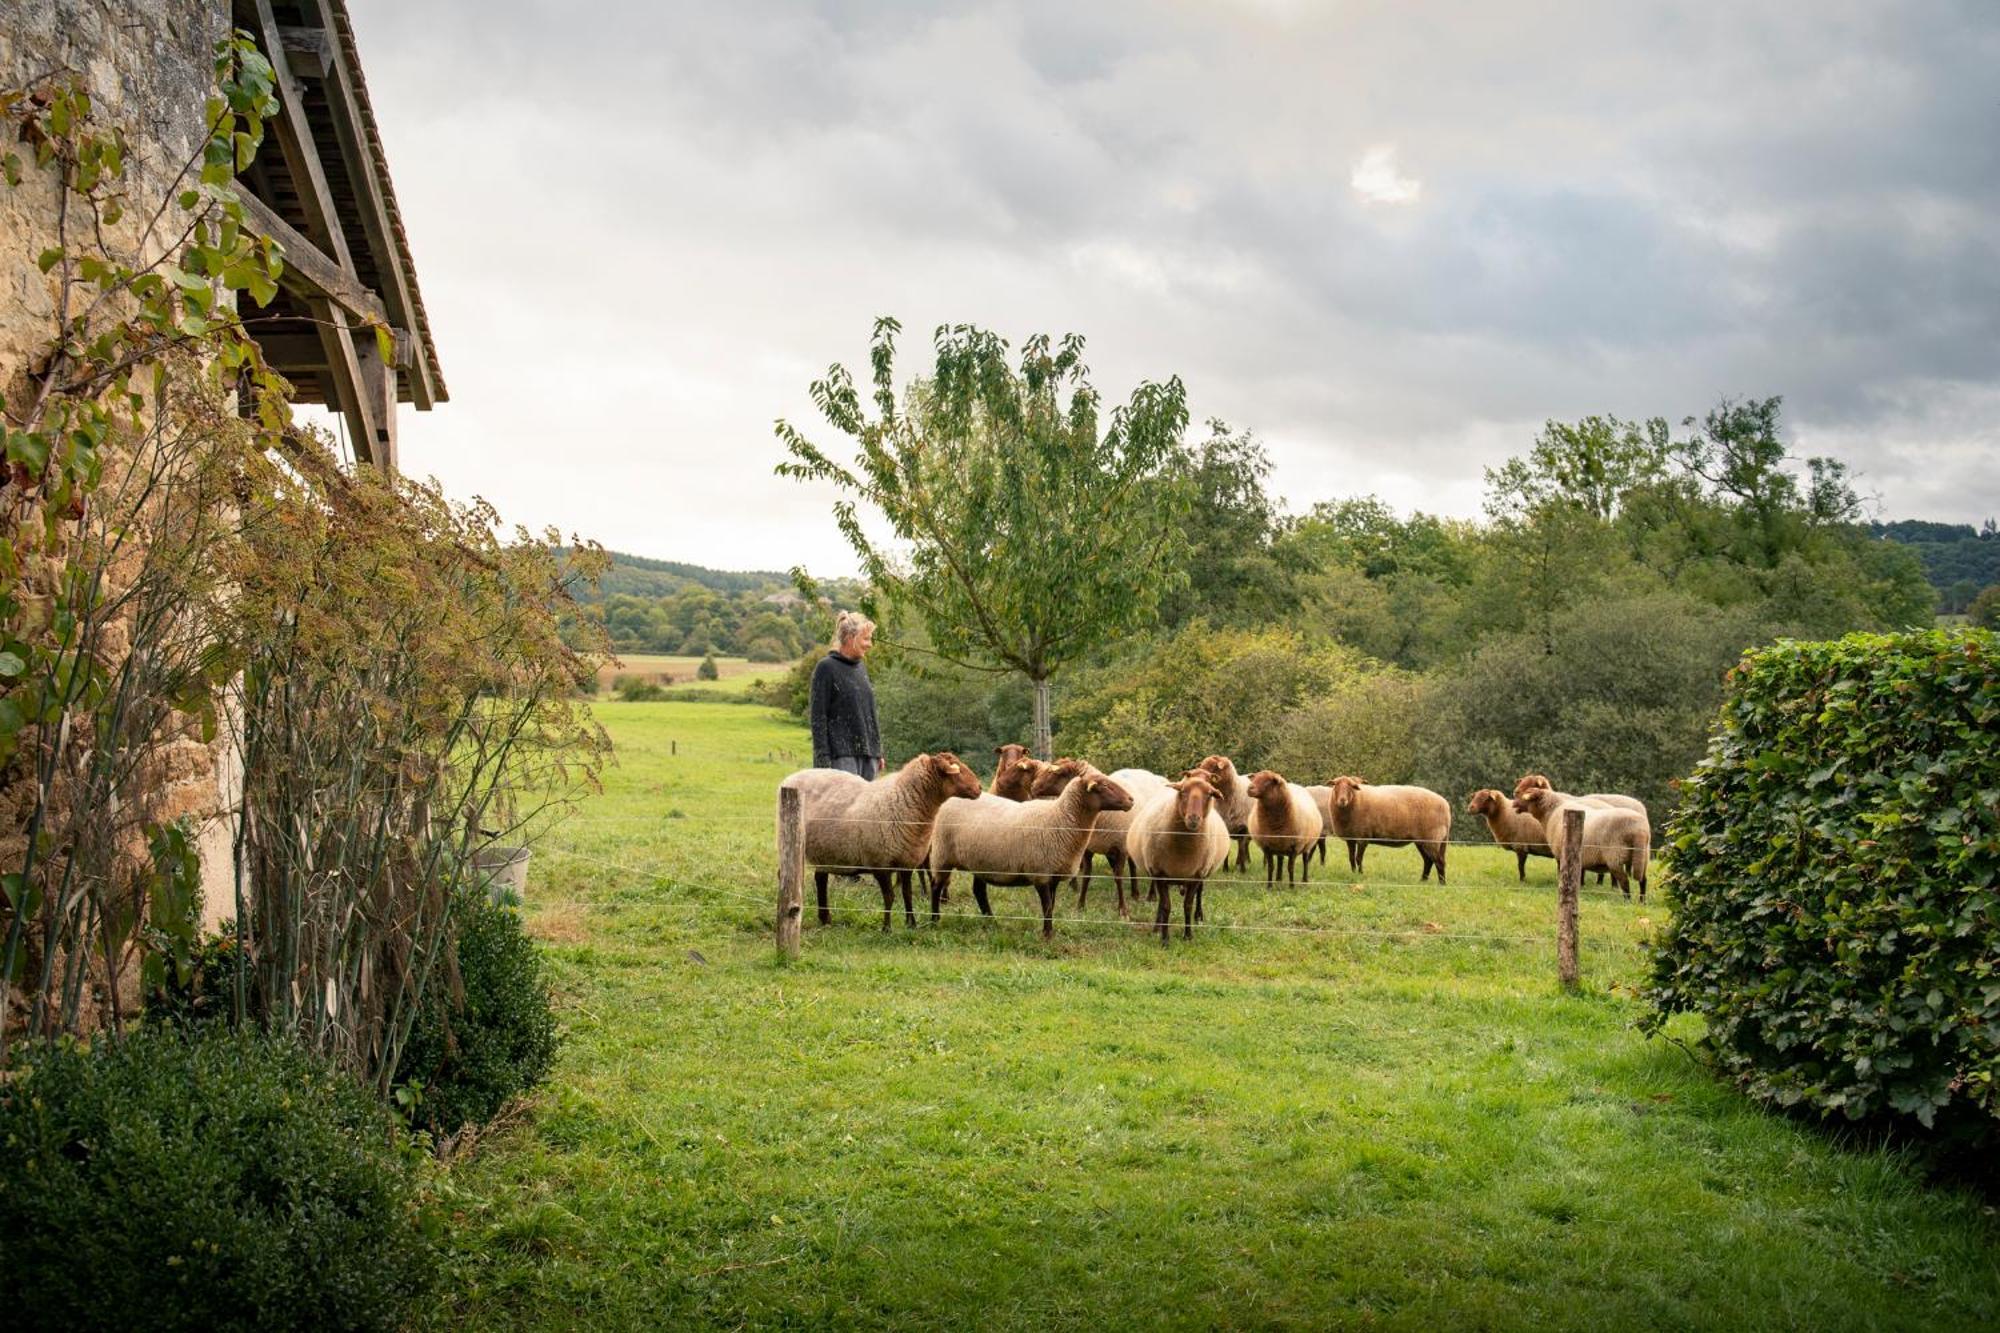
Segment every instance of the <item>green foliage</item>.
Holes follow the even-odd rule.
[[[405,1047],[396,1082],[409,1093],[411,1121],[439,1136],[491,1119],[510,1099],[539,1085],[552,1066],[560,1041],[540,952],[523,930],[515,908],[493,903],[483,892],[461,892],[455,912],[453,954],[456,984],[431,987]]]
[[[936,656],[962,666],[1015,671],[1036,685],[1036,750],[1048,749],[1047,682],[1058,670],[1153,622],[1161,598],[1181,583],[1185,544],[1178,522],[1187,509],[1184,461],[1185,391],[1178,378],[1143,385],[1101,425],[1099,396],[1088,382],[1081,337],[1030,337],[1013,365],[1003,339],[968,325],[938,329],[934,370],[898,399],[893,362],[898,323],[878,319],[871,349],[873,415],[864,407],[850,372],[836,364],[810,391],[828,424],[853,440],[858,455],[852,465],[834,460],[785,421],[776,427],[791,457],[776,468],[781,475],[832,484],[841,494],[834,516],[873,586],[864,606],[880,622],[885,599],[918,618]],[[894,545],[870,537],[862,517],[863,504],[879,516]]]
[[[189,955],[184,966],[167,972],[145,994],[145,1018],[150,1022],[186,1027],[234,1020],[239,989],[246,991],[255,983],[232,921],[224,923],[219,932],[202,938]]]
[[[1913,550],[1922,563],[1924,574],[1934,588],[1949,599],[1951,588],[1968,582],[1975,589],[2000,583],[2000,539],[1991,525],[1980,531],[1967,524],[1947,524],[1905,520],[1893,523],[1869,523],[1870,533]],[[1964,602],[1943,608],[1951,613],[1965,610]]]
[[[810,708],[811,678],[822,653],[813,650],[798,658],[783,675],[768,682],[758,690],[751,692],[757,702],[780,709],[794,719],[805,720]],[[883,712],[878,703],[878,715]]]
[[[1984,589],[1972,600],[1967,609],[1968,618],[1974,626],[1987,629],[2000,629],[2000,584],[1993,584]]]
[[[423,1306],[438,1277],[433,1212],[424,1190],[422,1156],[382,1104],[346,1077],[286,1041],[235,1035],[213,1025],[199,1032],[147,1027],[120,1041],[24,1045],[16,1050],[0,1098],[0,1233],[7,1238],[0,1293],[14,1328],[394,1328]]]
[[[988,769],[996,746],[1024,741],[1032,724],[1032,698],[1028,684],[1016,676],[934,669],[920,673],[893,661],[870,669],[885,755],[892,766],[916,754],[948,750],[963,756],[977,768]]]
[[[1231,755],[1244,773],[1270,764],[1281,738],[1294,731],[1286,717],[1367,672],[1371,665],[1355,651],[1333,644],[1314,644],[1292,630],[1218,631],[1197,625],[1184,630],[1134,661],[1118,663],[1088,674],[1064,701],[1069,721],[1062,734],[1062,752],[1083,756],[1107,771],[1132,765],[1174,775],[1215,751]]]
[[[621,677],[616,680],[616,694],[619,699],[626,702],[655,702],[665,697],[666,689],[658,683],[639,677]]]
[[[712,652],[704,655],[696,673],[697,679],[711,681],[720,679],[720,673]]]
[[[1929,632],[1896,636],[1853,635],[1836,642],[1789,642],[1749,654],[1736,670],[1712,740],[1667,831],[1666,850],[1678,906],[1653,966],[1651,1030],[1681,1011],[1703,1016],[1709,1045],[1722,1069],[1755,1098],[1850,1120],[1898,1114],[1931,1126],[1947,1120],[1990,1139],[2000,1118],[2000,846],[2000,641],[1983,631]]]
[[[1214,624],[1238,626],[1264,624],[1283,617],[1296,600],[1296,578],[1308,565],[1294,550],[1280,540],[1284,528],[1281,511],[1265,488],[1271,465],[1265,448],[1250,432],[1234,432],[1221,420],[1211,420],[1209,438],[1189,450],[1181,466],[1188,495],[1187,509],[1180,522],[1186,545],[1185,584],[1164,594],[1160,614],[1160,626],[1171,631],[1197,619]]]
[[[1340,775],[1352,774],[1374,783],[1418,782],[1431,776],[1419,771],[1418,764],[1431,713],[1434,685],[1424,676],[1389,668],[1353,673],[1280,718],[1266,765],[1303,784],[1323,784]]]

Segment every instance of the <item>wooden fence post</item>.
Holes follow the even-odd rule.
[[[781,787],[779,791],[778,816],[778,891],[776,921],[776,937],[779,954],[782,960],[796,959],[799,954],[803,911],[804,847],[802,807],[800,793],[796,788]]]
[[[1583,836],[1584,812],[1575,806],[1563,810],[1562,854],[1559,866],[1558,925],[1557,954],[1559,978],[1564,989],[1574,991],[1579,983],[1578,946],[1578,900],[1583,868]]]

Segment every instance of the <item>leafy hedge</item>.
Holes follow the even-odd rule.
[[[152,1026],[87,1048],[72,1043],[18,1048],[0,1092],[0,1238],[0,1305],[13,1328],[391,1328],[401,1326],[435,1284],[438,1269],[420,1152],[376,1096],[290,1042],[233,1034],[215,1023],[194,1030]]]
[[[1890,1113],[1988,1136],[2000,1130],[2000,678],[1992,633],[1933,631],[1903,635],[1853,635],[1836,642],[1787,642],[1748,654],[1734,671],[1717,729],[1663,840],[1678,907],[1656,956],[1647,1025],[1655,1032],[1675,1011],[1701,1014],[1721,1067],[1760,1100],[1858,1119]]]
[[[468,892],[458,905],[455,950],[458,984],[455,989],[439,979],[432,984],[406,1044],[397,1075],[399,1083],[418,1092],[412,1103],[412,1120],[436,1134],[451,1134],[467,1123],[490,1120],[510,1098],[539,1084],[551,1068],[560,1040],[539,950],[523,930],[517,910],[492,903],[482,894]]]

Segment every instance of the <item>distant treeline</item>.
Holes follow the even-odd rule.
[[[791,660],[830,637],[830,612],[800,597],[788,575],[774,571],[724,571],[693,564],[610,552],[611,566],[595,586],[578,589],[586,613],[601,618],[618,651],[692,655],[717,654],[771,662]],[[851,605],[859,590],[850,580],[823,581],[820,591],[837,606]]]
[[[1911,547],[1920,558],[1927,579],[1940,595],[1940,610],[1954,614],[1965,612],[1981,589],[2000,583],[2000,525],[1990,518],[1976,530],[1972,525],[1912,520],[1868,523],[1870,534]]]

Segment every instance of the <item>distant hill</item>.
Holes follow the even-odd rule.
[[[1976,591],[2000,582],[2000,533],[1991,519],[1980,529],[1968,524],[1949,524],[1918,520],[1869,523],[1868,530],[1876,537],[1910,546],[1919,556],[1927,578],[1942,598],[1941,610],[1952,613],[1962,612]]]
[[[583,601],[596,602],[611,596],[666,597],[698,587],[729,595],[747,592],[774,593],[793,589],[789,574],[778,571],[738,571],[720,570],[684,562],[655,559],[611,550],[611,564],[595,592],[584,590]]]

